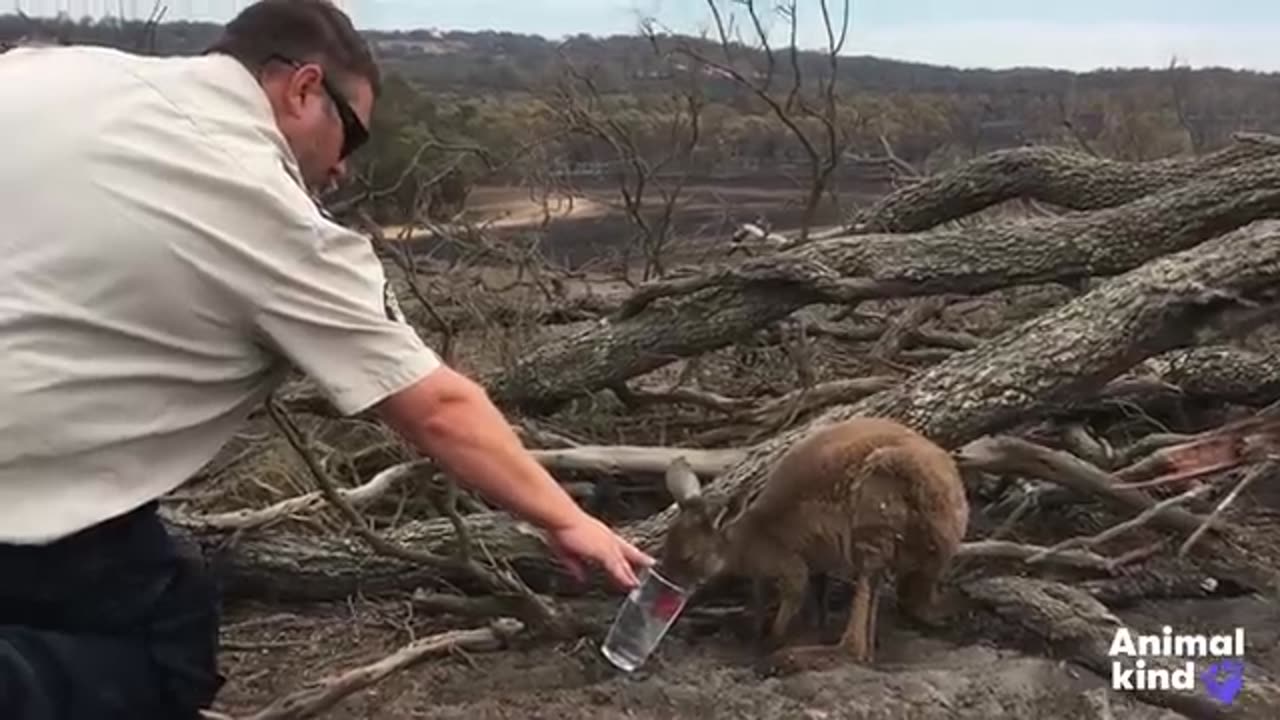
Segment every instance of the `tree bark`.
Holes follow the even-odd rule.
[[[438,312],[454,332],[470,329],[493,327],[509,328],[525,325],[557,325],[593,320],[616,311],[620,308],[622,297],[611,295],[583,295],[552,302],[543,298],[527,299],[522,302],[498,295],[490,298],[482,298],[472,306],[463,306],[441,303]],[[433,321],[429,318],[415,316],[415,321],[428,325]]]
[[[858,403],[833,408],[804,427],[788,431],[746,450],[743,459],[707,487],[708,495],[758,487],[770,467],[793,442],[818,425],[860,415],[875,415],[900,420],[952,448],[1008,427],[1033,414],[1064,405],[1069,399],[1096,392],[1109,380],[1143,360],[1188,343],[1201,327],[1216,325],[1242,304],[1273,302],[1280,293],[1280,221],[1260,221],[1182,252],[1161,258],[1103,284],[1091,292]],[[432,572],[389,558],[370,555],[360,543],[332,538],[261,537],[245,535],[219,556],[222,573],[230,594],[331,598],[359,589],[369,593],[414,587],[432,580]],[[572,590],[562,584],[537,535],[512,524],[503,513],[467,516],[473,543],[512,563],[538,592]],[[409,525],[387,536],[393,541],[443,554],[452,551],[453,530],[446,519]],[[625,537],[651,551],[659,545],[672,515],[671,508],[621,529]],[[1218,542],[1204,542],[1195,552],[1214,553],[1221,549]],[[207,548],[217,537],[197,536]]]
[[[1214,345],[1176,351],[1151,358],[1145,365],[1162,381],[1176,387],[1182,397],[1257,406],[1267,405],[1280,398],[1280,352],[1259,352],[1223,345]]]
[[[849,236],[820,241],[702,276],[642,286],[619,317],[563,340],[541,346],[513,369],[484,380],[499,404],[533,413],[551,411],[570,398],[612,386],[676,360],[722,347],[807,305],[824,301],[845,303],[874,298],[952,293],[981,293],[1012,285],[1120,274],[1156,257],[1186,248],[1280,210],[1280,157],[1250,163],[1119,207],[1090,213],[975,229],[904,235]],[[678,297],[654,303],[669,293]]]
[[[1050,146],[1037,146],[1000,150],[981,156],[953,170],[934,175],[886,196],[848,221],[848,231],[856,233],[891,232],[918,232],[1014,198],[1034,199],[1073,210],[1094,210],[1115,207],[1152,193],[1161,192],[1231,166],[1280,153],[1280,143],[1270,138],[1242,133],[1233,144],[1201,158],[1174,158],[1145,162],[1127,162],[1093,157],[1081,152]]]
[[[182,526],[177,518],[170,518],[169,527],[180,542],[204,557],[219,580],[224,598],[269,601],[321,601],[341,599],[357,593],[372,596],[430,588],[451,592],[482,594],[490,592],[465,573],[448,572],[373,552],[360,539],[331,536],[306,536],[281,532],[232,534]],[[541,593],[574,594],[575,588],[545,547],[538,532],[515,522],[505,513],[477,513],[465,517],[473,545],[510,564],[534,590]],[[447,518],[407,523],[384,536],[391,542],[445,556],[457,552],[457,534]]]

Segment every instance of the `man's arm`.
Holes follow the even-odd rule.
[[[597,519],[586,513],[527,451],[500,411],[495,407],[482,387],[447,366],[441,366],[420,380],[374,406],[380,417],[419,451],[437,461],[449,473],[503,507],[544,529],[563,559],[571,563],[571,556],[583,556],[598,562],[620,587],[633,587],[637,582],[632,565],[650,565],[653,560],[618,536]]]
[[[443,364],[391,305],[386,274],[368,239],[321,216],[311,198],[273,163],[271,172],[250,176],[253,188],[236,186],[241,176],[227,172],[228,192],[190,193],[189,203],[224,203],[227,196],[244,199],[235,213],[211,207],[200,217],[217,219],[219,231],[183,246],[177,254],[188,260],[192,272],[225,289],[231,303],[246,310],[247,331],[310,376],[339,411],[349,416],[375,407],[385,422],[466,485],[542,528],[569,568],[581,574],[575,559],[585,559],[602,566],[619,586],[632,587],[636,582],[633,566],[654,562],[580,508],[529,453],[481,387]]]

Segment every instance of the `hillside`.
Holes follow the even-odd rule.
[[[527,34],[422,30],[367,32],[388,72],[387,90],[375,123],[375,141],[361,155],[362,187],[386,187],[408,172],[408,180],[374,207],[387,223],[401,220],[429,194],[437,217],[448,217],[475,184],[605,183],[633,158],[619,157],[620,145],[649,166],[662,164],[662,172],[767,181],[783,177],[806,178],[813,161],[797,128],[817,147],[824,138],[820,118],[794,111],[797,129],[781,123],[762,98],[723,73],[673,51],[680,46],[714,60],[724,58],[719,46],[692,38],[659,37],[658,52],[646,36],[574,37],[562,43]],[[1280,131],[1280,78],[1276,74],[1216,69],[1111,70],[1081,73],[1049,69],[970,70],[868,57],[852,52],[839,60],[833,110],[838,142],[820,149],[843,160],[832,178],[857,184],[882,171],[859,161],[892,155],[918,172],[930,173],[994,149],[1037,143],[1068,146],[1105,157],[1138,161],[1223,148],[1234,131]],[[173,54],[196,54],[216,36],[218,25],[186,22],[161,23],[149,34],[141,23],[35,20],[0,15],[0,43],[14,43],[24,37],[67,43],[96,43]],[[817,107],[828,60],[821,52],[799,53],[803,98]],[[761,78],[765,57],[757,49],[734,47],[735,66],[747,78]],[[790,89],[791,68],[781,60],[773,85],[779,98]],[[697,99],[698,138],[690,137],[690,99]]]

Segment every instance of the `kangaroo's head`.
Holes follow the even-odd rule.
[[[677,504],[677,513],[668,528],[663,546],[659,554],[659,566],[663,574],[686,587],[694,587],[724,572],[728,567],[734,539],[734,522],[739,519],[746,504],[740,493],[726,499],[713,499],[702,494],[701,485],[692,468],[683,457],[678,457],[669,466],[666,473],[666,487]]]

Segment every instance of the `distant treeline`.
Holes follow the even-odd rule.
[[[573,37],[561,42],[512,33],[412,31],[368,33],[389,76],[375,123],[376,138],[359,161],[364,178],[379,187],[397,187],[379,200],[379,214],[392,218],[426,199],[442,214],[457,205],[474,179],[510,181],[550,180],[625,170],[618,147],[566,122],[555,87],[565,76],[566,60],[590,79],[591,94],[582,103],[625,135],[636,158],[667,154],[687,105],[679,94],[689,87],[687,67],[662,54],[644,36]],[[991,149],[1031,143],[1055,143],[1110,157],[1139,160],[1220,148],[1235,130],[1280,131],[1280,76],[1270,73],[1182,67],[1078,73],[1051,69],[971,70],[846,55],[838,63],[837,110],[841,132],[850,140],[850,156],[883,156],[886,146],[901,160],[924,172]],[[766,173],[807,161],[802,146],[765,103],[728,76],[703,69],[698,78],[700,140],[670,171]],[[152,27],[115,20],[32,19],[0,15],[0,44],[27,38],[48,42],[100,44],[158,54],[196,54],[217,36],[217,24],[169,21]],[[801,52],[798,64],[809,94],[830,69],[823,53]],[[764,65],[764,55],[737,47],[734,64],[753,79]],[[706,56],[724,59],[719,46],[692,38],[680,39]],[[793,77],[789,62],[780,56],[776,85],[784,89]],[[796,116],[797,125],[817,138],[823,129],[816,119]],[[658,43],[669,47],[673,39],[663,36]]]

